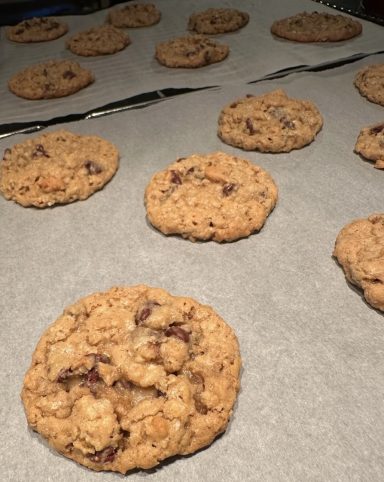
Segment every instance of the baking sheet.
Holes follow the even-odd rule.
[[[362,20],[363,34],[355,39],[326,45],[297,43],[275,38],[270,33],[270,27],[273,21],[302,11],[327,11],[335,14],[334,9],[306,0],[292,0],[285,2],[270,0],[267,7],[263,0],[243,0],[240,4],[234,0],[183,0],[156,0],[156,4],[163,14],[159,24],[144,29],[127,29],[133,43],[118,54],[92,58],[77,56],[65,49],[65,40],[75,33],[104,22],[107,14],[106,10],[83,16],[64,17],[70,26],[70,31],[63,37],[51,42],[32,44],[17,44],[6,39],[4,27],[1,31],[0,56],[0,95],[2,107],[0,111],[0,124],[42,121],[71,114],[82,114],[107,104],[139,94],[166,88],[201,87],[226,84],[239,81],[244,82],[254,81],[279,70],[293,67],[319,64],[361,53],[366,54],[383,50],[383,27]],[[250,16],[250,24],[237,32],[216,36],[218,40],[230,46],[230,55],[225,61],[198,69],[170,69],[161,65],[154,59],[155,45],[159,42],[187,34],[186,26],[190,14],[212,6],[235,7],[248,12]],[[7,80],[19,71],[28,66],[51,58],[72,59],[94,72],[96,79],[95,83],[73,95],[64,98],[34,101],[18,98],[7,89]]]
[[[117,145],[121,154],[121,166],[111,183],[85,201],[43,210],[27,209],[0,198],[0,306],[2,324],[0,352],[2,397],[0,402],[2,442],[0,452],[3,481],[96,481],[139,480],[174,481],[378,481],[384,479],[384,362],[384,316],[365,303],[360,293],[346,283],[343,272],[330,255],[339,230],[353,219],[383,210],[383,173],[352,152],[360,127],[383,120],[384,108],[362,98],[352,84],[356,70],[369,62],[365,60],[326,72],[293,74],[283,79],[190,94],[136,111],[128,111],[112,116],[65,125],[75,132],[100,134]],[[50,450],[40,437],[28,430],[19,393],[36,344],[44,329],[72,302],[85,295],[117,285],[131,285],[140,283],[162,287],[174,294],[190,296],[213,307],[237,331],[243,360],[242,386],[231,424],[226,433],[205,450],[164,463],[157,470],[132,472],[126,480],[118,474],[92,472]],[[165,237],[146,223],[142,194],[151,175],[178,157],[218,150],[242,156],[268,169],[279,187],[280,201],[260,233],[230,244],[194,243],[175,237]],[[324,117],[324,127],[310,146],[285,154],[264,154],[242,151],[223,144],[215,134],[219,110],[230,101],[247,93],[259,94],[277,88],[284,88],[289,95],[314,100]],[[25,138],[20,135],[0,141],[0,150]],[[383,62],[384,55],[371,57],[370,62]]]

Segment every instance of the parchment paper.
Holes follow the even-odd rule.
[[[187,0],[156,0],[156,4],[162,12],[162,18],[159,24],[148,28],[127,29],[133,43],[120,53],[94,58],[77,56],[65,48],[65,40],[75,33],[104,22],[107,14],[106,10],[84,16],[65,17],[71,29],[66,36],[51,42],[32,44],[17,44],[6,39],[4,27],[1,31],[0,56],[1,60],[0,79],[0,96],[1,100],[0,123],[14,123],[46,120],[70,114],[82,114],[109,103],[144,93],[166,88],[199,87],[222,85],[233,82],[250,82],[282,69],[300,66],[321,64],[357,54],[375,53],[383,49],[383,27],[362,20],[363,34],[355,39],[329,44],[301,44],[276,38],[271,35],[270,28],[272,21],[304,11],[327,11],[336,15],[335,10],[307,0],[291,0],[285,3],[278,0],[244,0],[240,3],[233,0]],[[237,32],[216,36],[217,40],[230,45],[230,55],[225,61],[198,69],[171,69],[161,65],[154,59],[155,45],[159,42],[187,34],[186,26],[191,13],[211,6],[235,7],[250,13],[250,24]],[[73,59],[94,72],[96,79],[94,84],[66,98],[33,101],[18,98],[8,90],[7,82],[10,77],[29,65],[47,60],[52,58]]]
[[[64,126],[76,132],[100,134],[117,145],[121,154],[121,167],[108,186],[85,201],[44,210],[28,209],[0,198],[0,243],[1,377],[2,395],[0,400],[2,443],[0,447],[1,481],[83,482],[128,480],[179,481],[381,481],[384,477],[384,393],[383,376],[384,316],[365,303],[360,293],[346,283],[342,270],[332,258],[333,243],[340,229],[351,220],[383,210],[383,174],[352,151],[361,127],[383,120],[383,108],[362,98],[352,84],[356,70],[369,62],[365,60],[326,72],[293,74],[283,79],[250,85],[230,85],[222,89],[185,95],[147,108]],[[242,386],[229,430],[209,447],[192,456],[176,458],[153,471],[135,472],[124,478],[117,474],[92,472],[50,450],[38,435],[28,431],[19,392],[35,346],[45,328],[72,302],[85,295],[117,285],[131,285],[141,283],[162,287],[174,294],[190,296],[213,307],[237,331],[243,360]],[[230,244],[194,243],[175,237],[165,237],[147,224],[142,194],[152,174],[177,158],[197,152],[206,153],[218,150],[245,157],[269,170],[279,187],[280,201],[260,233]],[[247,93],[259,94],[280,87],[292,96],[314,100],[324,117],[324,127],[312,144],[300,150],[277,155],[242,151],[223,144],[215,134],[219,110],[230,101]],[[25,138],[19,135],[0,142],[1,150]],[[369,58],[370,62],[383,62],[383,55]]]

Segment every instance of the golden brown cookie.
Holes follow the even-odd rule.
[[[355,152],[360,154],[367,159],[375,161],[374,167],[378,169],[384,169],[384,123],[379,123],[362,129],[358,137],[355,147]]]
[[[42,208],[56,204],[64,204],[79,200],[84,200],[96,191],[100,189],[110,180],[117,170],[119,155],[117,149],[109,142],[97,136],[89,136],[77,135],[64,130],[46,133],[6,149],[0,167],[0,191],[6,199],[13,200],[25,207],[33,206]]]
[[[248,23],[249,19],[248,13],[240,11],[236,9],[226,8],[209,8],[209,9],[196,13],[192,14],[189,19],[188,26],[189,30],[202,34],[217,34],[235,31],[240,29]]]
[[[134,28],[151,26],[158,23],[161,18],[161,13],[154,4],[147,3],[149,4],[128,4],[120,8],[115,8],[110,11],[108,17],[108,22],[117,27],[121,28],[123,27]]]
[[[333,253],[342,267],[348,281],[362,289],[367,302],[379,310],[384,311],[384,214],[374,214],[365,219],[359,219],[354,221],[347,225],[342,229],[337,237]]]
[[[260,167],[253,164],[246,160],[220,152],[205,155],[192,155],[186,158],[182,158],[171,164],[164,170],[155,174],[146,188],[145,201],[148,218],[152,225],[165,234],[178,234],[192,241],[198,240],[231,241],[245,237],[261,229],[277,201],[277,188],[271,176]]]
[[[45,62],[33,65],[17,73],[9,80],[8,85],[11,92],[20,97],[31,100],[46,99],[63,97],[73,94],[92,83],[95,80],[93,74],[88,70],[81,67],[77,62],[69,60],[50,60]]]
[[[174,68],[197,68],[222,61],[229,55],[229,47],[205,36],[196,34],[172,39],[168,41],[162,42],[156,45],[156,49],[155,58],[164,66]]]
[[[364,96],[369,100],[374,103],[384,106],[384,64],[376,64],[374,65],[370,65],[363,68],[358,72],[355,78],[354,83],[357,88],[362,96]]]
[[[313,141],[323,124],[322,117],[318,109],[311,101],[289,98],[284,91],[279,89],[259,96],[248,95],[231,103],[221,111],[218,122],[218,135],[226,143],[247,150],[258,150],[262,152],[286,152],[303,147]]]
[[[345,40],[352,38],[358,35],[362,32],[362,26],[360,22],[344,15],[336,14],[338,15],[320,12],[313,12],[311,13],[303,12],[293,16],[276,21],[271,25],[271,32],[276,35],[282,38],[299,42],[333,42]]]
[[[32,363],[25,377],[22,398],[29,425],[47,439],[51,446],[63,455],[94,470],[109,470],[124,473],[135,468],[151,468],[169,456],[189,454],[209,444],[227,427],[239,387],[239,375],[241,362],[238,343],[234,332],[213,309],[189,298],[172,296],[164,290],[140,286],[113,288],[106,292],[94,294],[80,300],[68,308],[43,334],[33,355]]]
[[[75,54],[83,56],[94,56],[112,54],[122,50],[131,43],[129,36],[120,29],[108,24],[100,26],[93,27],[85,31],[80,32],[71,37],[66,44],[68,49],[70,49]]]
[[[65,34],[68,30],[68,24],[50,17],[41,17],[39,18],[33,18],[26,20],[24,20],[16,25],[6,29],[6,35],[9,40],[22,43],[39,42],[54,40]]]

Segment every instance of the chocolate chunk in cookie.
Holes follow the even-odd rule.
[[[354,221],[347,225],[342,229],[337,237],[333,254],[343,268],[346,278],[350,282],[363,290],[366,301],[375,308],[384,311],[384,214],[374,214],[365,219],[359,219]]]
[[[93,74],[88,70],[83,68],[76,62],[69,60],[52,60],[42,63],[33,65],[17,73],[9,80],[8,85],[11,92],[20,97],[31,100],[46,99],[63,97],[73,94],[92,83],[95,80]]]
[[[106,292],[91,295],[70,306],[43,334],[33,355],[31,366],[25,376],[22,397],[29,426],[47,439],[51,446],[65,456],[96,471],[107,470],[124,473],[135,468],[150,469],[166,458],[180,454],[190,454],[210,444],[218,434],[224,432],[228,424],[239,388],[240,356],[238,343],[234,332],[213,309],[189,298],[172,296],[164,290],[141,286],[113,288]],[[150,312],[143,316],[150,305]]]
[[[365,67],[358,72],[355,78],[354,83],[357,88],[362,96],[364,96],[369,100],[374,103],[384,106],[384,64],[376,64],[374,65],[370,65]]]
[[[378,169],[384,169],[384,123],[379,123],[362,129],[358,137],[355,147],[355,152],[359,153],[365,158],[370,160],[375,161],[374,167]]]
[[[277,188],[271,176],[260,167],[253,164],[246,160],[220,152],[207,155],[193,155],[173,163],[164,170],[155,174],[146,188],[145,201],[149,222],[164,234],[178,234],[192,241],[196,240],[231,241],[248,236],[262,227],[277,201]]]
[[[112,54],[122,50],[131,43],[129,36],[120,29],[108,24],[100,26],[93,27],[85,31],[78,33],[70,38],[66,43],[67,47],[75,54],[83,56],[94,56]]]
[[[115,8],[110,11],[108,16],[108,20],[113,26],[121,28],[123,27],[134,28],[151,26],[158,23],[161,18],[161,13],[154,4],[137,4],[129,4],[119,8]]]
[[[313,12],[311,13],[303,12],[293,16],[276,21],[271,25],[271,32],[277,36],[286,39],[299,42],[333,42],[345,40],[352,38],[358,35],[362,32],[362,26],[360,22],[344,15],[336,14],[338,15],[320,12]]]
[[[201,34],[217,34],[235,31],[240,29],[248,23],[249,19],[248,13],[229,8],[210,8],[201,12],[195,13],[190,16],[188,24],[188,29]]]
[[[65,34],[68,30],[68,24],[50,17],[41,17],[39,18],[33,18],[26,20],[24,20],[16,25],[6,29],[6,35],[9,40],[22,43],[39,42],[54,40]]]
[[[112,178],[118,167],[118,151],[111,143],[97,136],[87,136],[77,135],[64,130],[60,130],[40,135],[7,149],[0,165],[0,191],[6,199],[13,200],[25,207],[33,206],[42,208],[56,204],[63,204],[85,199],[101,188]]]
[[[322,117],[316,106],[310,101],[289,98],[283,90],[276,90],[259,96],[247,96],[229,104],[221,111],[218,122],[218,135],[226,143],[247,150],[258,150],[264,152],[288,152],[302,147],[312,142],[322,126]]]
[[[229,55],[229,47],[205,36],[196,34],[184,37],[175,38],[165,42],[159,43],[156,47],[156,51],[155,56],[159,63],[167,67],[176,68],[198,68],[224,60]]]

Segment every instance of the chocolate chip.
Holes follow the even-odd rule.
[[[194,49],[194,50],[187,51],[185,55],[186,55],[187,58],[189,58],[196,55],[198,53],[198,49]]]
[[[204,54],[204,58],[205,62],[209,63],[211,60],[211,55],[209,51],[206,51]]]
[[[122,379],[115,381],[113,385],[115,386],[115,385],[121,388],[128,390],[132,389],[133,385],[132,383],[127,380],[123,379]]]
[[[175,184],[181,185],[182,184],[182,180],[178,172],[174,170],[171,170],[171,182]]]
[[[255,96],[252,94],[246,94],[246,98],[251,98]]]
[[[290,129],[295,129],[295,123],[285,117],[283,117],[280,119],[284,126]]]
[[[195,393],[194,397],[195,407],[197,412],[204,415],[208,413],[208,409],[207,407],[202,401],[199,395]]]
[[[59,383],[64,383],[68,378],[72,376],[72,370],[70,369],[62,369],[59,373],[56,380]]]
[[[116,455],[117,449],[111,446],[109,446],[100,451],[97,451],[93,454],[89,454],[88,457],[92,462],[100,463],[102,464],[115,461],[114,460]]]
[[[194,317],[195,313],[195,311],[196,311],[194,306],[192,306],[189,311],[186,315],[189,320],[190,320]]]
[[[234,103],[230,104],[230,108],[234,108],[237,107],[238,103],[239,102],[232,102]]]
[[[187,174],[193,173],[195,169],[193,166],[187,170]]]
[[[202,376],[197,373],[193,373],[192,371],[189,377],[189,378],[192,384],[203,384],[204,382],[204,380]]]
[[[149,301],[139,310],[138,310],[135,316],[135,321],[136,325],[140,325],[142,323],[151,315],[152,311],[155,306],[160,306],[159,302],[153,301]]]
[[[76,77],[76,75],[73,71],[69,70],[67,70],[62,74],[64,75],[62,75],[64,79],[71,79],[75,77]]]
[[[189,333],[187,332],[183,329],[177,326],[169,326],[165,331],[165,336],[169,337],[174,336],[187,343],[189,340]]]
[[[177,159],[176,162],[182,162],[180,161],[187,159],[185,157],[181,157]]]
[[[100,380],[100,378],[98,370],[94,367],[85,374],[83,380],[82,384],[92,389],[95,384]]]
[[[109,356],[104,354],[91,353],[85,356],[90,356],[95,358],[95,362],[97,363],[100,362],[107,364],[111,363],[110,362],[110,360]]]
[[[3,158],[5,159],[9,157],[11,153],[11,149],[10,148],[6,148],[4,151]]]
[[[248,130],[251,135],[255,134],[255,132],[256,132],[252,123],[252,120],[249,118],[247,118],[246,121],[246,126]]]
[[[41,144],[37,144],[32,154],[33,157],[39,157],[43,156],[48,158],[50,157],[46,151],[45,150],[43,145]]]
[[[25,30],[22,28],[18,29],[15,31],[15,34],[19,35],[20,34],[24,33]]]
[[[235,184],[231,183],[228,183],[224,185],[222,191],[224,196],[229,196],[233,191],[235,187]]]
[[[373,134],[378,134],[382,132],[383,130],[384,132],[384,124],[380,124],[382,125],[375,126],[370,129],[370,133]]]
[[[89,175],[93,175],[100,174],[103,170],[101,166],[95,162],[91,160],[88,160],[84,162],[84,166],[87,170]]]
[[[96,354],[95,356],[95,360],[96,362],[100,362],[105,364],[109,364],[110,363],[110,359],[107,355],[103,354]]]

